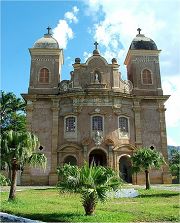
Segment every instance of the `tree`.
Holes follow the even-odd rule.
[[[162,155],[162,154],[157,151],[153,149],[147,148],[140,148],[135,152],[131,158],[132,164],[132,170],[135,172],[145,171],[146,187],[146,189],[150,189],[150,184],[149,171],[152,167],[159,168],[165,163],[164,159]]]
[[[62,167],[58,168],[58,173],[61,179],[58,185],[61,191],[66,191],[77,192],[81,194],[82,198],[82,204],[84,208],[86,215],[93,215],[98,200],[102,201],[106,201],[105,200],[107,196],[107,191],[114,189],[116,189],[120,184],[121,183],[119,178],[118,178],[116,173],[111,169],[100,166],[95,166],[92,164],[89,166],[86,162],[82,167],[74,166],[69,165],[71,164],[66,164]]]
[[[180,151],[179,151],[175,149],[174,148],[171,152],[171,155],[169,161],[170,170],[173,177],[174,175],[177,179],[177,183],[179,183],[180,179],[179,174],[180,176]]]
[[[25,109],[26,103],[21,98],[17,98],[16,95],[11,92],[7,93],[6,93],[2,91],[0,101],[1,99],[1,125],[0,123],[1,131],[3,132],[8,130],[21,131],[26,131],[26,124]]]
[[[46,167],[47,159],[44,154],[40,153],[37,153],[36,150],[39,146],[39,142],[37,137],[33,134],[29,132],[18,132],[11,130],[9,131],[3,132],[1,140],[1,158],[2,162],[6,163],[12,171],[10,192],[9,195],[9,200],[11,200],[15,199],[16,192],[17,172],[20,169],[26,164],[28,164],[34,167],[41,167],[45,168]]]

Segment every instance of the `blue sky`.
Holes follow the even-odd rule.
[[[7,92],[14,92],[18,97],[22,93],[27,93],[30,69],[30,57],[28,49],[32,47],[35,41],[43,36],[46,31],[47,26],[51,26],[54,37],[58,40],[59,44],[64,50],[64,58],[65,62],[62,70],[61,79],[69,79],[69,74],[72,69],[72,65],[76,57],[80,57],[83,62],[90,56],[94,48],[93,44],[96,39],[99,43],[99,48],[102,55],[110,62],[113,57],[116,57],[120,65],[120,70],[124,80],[126,77],[126,68],[123,63],[130,44],[137,33],[138,26],[142,29],[142,33],[151,38],[156,42],[158,49],[162,50],[160,57],[161,76],[164,94],[171,94],[170,98],[166,103],[166,116],[168,139],[168,144],[175,145],[180,145],[180,105],[179,101],[180,95],[180,32],[178,20],[180,22],[180,0],[117,0],[83,0],[79,1],[1,1],[1,71],[2,75],[1,80],[1,89]]]

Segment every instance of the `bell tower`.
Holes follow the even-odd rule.
[[[51,28],[49,27],[47,28],[48,32],[43,37],[39,39],[35,42],[33,47],[29,49],[30,54],[31,56],[31,60],[30,79],[28,93],[33,94],[54,94],[58,93],[58,85],[60,81],[60,77],[61,69],[63,62],[63,49],[60,49],[57,40],[53,38],[51,32]]]
[[[141,29],[139,28],[137,29],[138,33],[134,39],[133,40],[130,46],[124,63],[127,67],[127,72],[128,80],[130,80],[133,84],[134,90],[133,88],[133,93],[136,95],[163,95],[161,84],[160,70],[159,61],[159,55],[161,51],[157,49],[157,47],[155,43],[152,39],[145,37],[145,35],[141,33]]]

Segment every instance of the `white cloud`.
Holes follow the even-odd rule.
[[[83,54],[84,61],[85,61],[90,57],[92,56],[92,53],[89,53],[85,51]]]
[[[78,22],[78,20],[76,16],[79,10],[75,5],[74,7],[73,7],[71,12],[67,11],[69,12],[66,12],[64,16],[67,21],[68,19],[71,24],[73,22],[76,23]]]
[[[65,19],[69,20],[71,24],[73,21],[75,23],[79,22],[78,21],[77,17],[71,12],[66,12],[65,15]]]
[[[58,41],[59,45],[59,47],[65,49],[67,45],[68,40],[73,38],[73,33],[72,29],[71,29],[66,21],[67,20],[59,20],[59,23],[57,25],[53,30],[53,37]]]
[[[60,19],[56,27],[52,30],[53,34],[53,37],[58,41],[60,49],[61,48],[66,49],[68,41],[74,37],[74,34],[72,29],[68,23],[77,23],[78,21],[77,16],[76,16],[79,10],[75,5],[72,9],[72,10],[70,13],[69,11],[65,13],[64,18],[65,19]]]
[[[176,141],[169,136],[167,136],[167,144],[169,145],[178,146],[180,145],[176,143]]]

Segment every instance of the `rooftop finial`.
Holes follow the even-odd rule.
[[[95,46],[95,50],[97,50],[97,46],[98,46],[97,40],[94,44]]]
[[[49,26],[47,27],[48,33],[46,33],[50,35],[51,33],[50,32],[51,28]]]
[[[137,29],[138,33],[139,35],[141,31],[141,28],[139,28]]]

